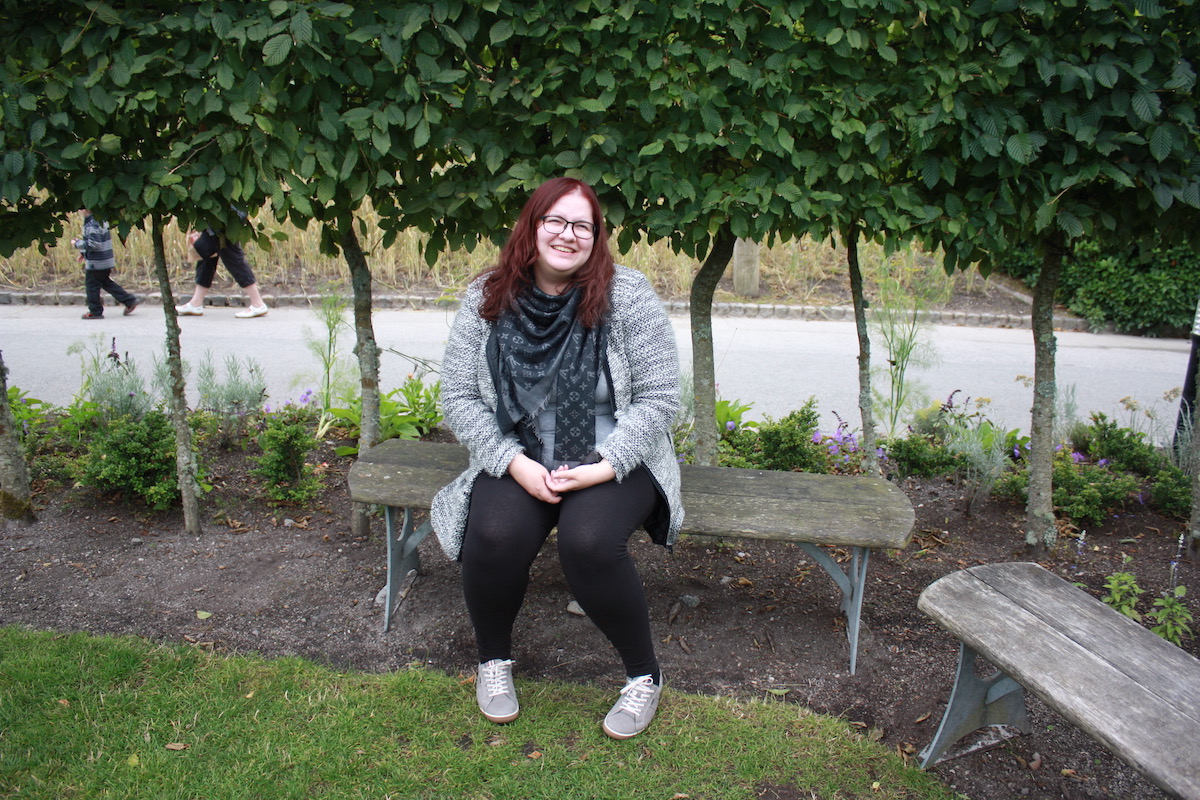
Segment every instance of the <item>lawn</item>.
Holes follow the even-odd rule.
[[[51,634],[3,626],[0,637],[0,795],[25,798],[545,798],[638,798],[734,800],[738,798],[952,798],[954,794],[845,722],[776,701],[736,702],[667,690],[656,721],[646,734],[623,743],[607,739],[598,725],[613,697],[598,688],[518,679],[523,716],[507,726],[492,725],[478,714],[469,680],[414,667],[389,674],[343,673],[300,659],[215,654],[195,647],[156,645],[141,639]]]

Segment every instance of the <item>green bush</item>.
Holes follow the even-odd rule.
[[[270,500],[279,501],[304,502],[315,498],[321,487],[320,480],[306,461],[307,455],[317,443],[304,421],[294,414],[279,413],[268,416],[263,431],[257,439],[264,455],[253,458],[259,466],[251,473],[265,482],[264,493]]]
[[[1141,482],[1135,475],[1115,472],[1106,465],[1087,463],[1079,453],[1063,448],[1055,452],[1052,469],[1053,491],[1052,501],[1058,515],[1076,524],[1100,524],[1107,515],[1124,506],[1139,490]],[[1003,475],[996,485],[995,494],[1026,501],[1028,489],[1028,467]]]
[[[1150,498],[1153,505],[1163,513],[1185,519],[1190,516],[1192,505],[1192,479],[1182,470],[1174,466],[1168,465],[1153,476],[1150,485]]]
[[[885,440],[882,446],[886,454],[888,462],[899,475],[929,478],[957,473],[961,466],[962,457],[952,451],[943,443],[930,436],[916,433],[911,433],[904,437],[896,437]]]
[[[1169,463],[1168,458],[1152,444],[1146,441],[1145,434],[1121,427],[1115,421],[1111,421],[1102,413],[1091,414],[1091,424],[1087,427],[1086,452],[1095,462],[1107,462],[1112,468],[1145,477],[1152,476]]]
[[[815,397],[810,397],[802,408],[777,421],[768,419],[760,423],[756,429],[745,426],[728,431],[719,442],[718,461],[724,466],[827,474],[830,470],[829,454],[818,431],[819,418]]]
[[[85,457],[80,478],[82,483],[102,491],[127,493],[138,497],[155,510],[166,510],[178,501],[180,493],[178,488],[174,432],[164,413],[152,410],[140,418],[118,417],[95,433]]]
[[[1082,241],[1076,244],[1074,255],[1065,261],[1059,287],[1058,299],[1074,313],[1084,318],[1095,328],[1111,322],[1119,331],[1157,335],[1173,335],[1186,332],[1192,325],[1196,308],[1196,299],[1200,294],[1200,253],[1188,247],[1141,249],[1135,246],[1124,252],[1102,252],[1094,241]],[[1040,270],[1041,258],[1028,249],[1020,249],[1011,254],[1002,271],[1033,286]]]

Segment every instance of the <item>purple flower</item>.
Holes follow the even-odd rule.
[[[1097,466],[1098,466],[1102,467],[1108,465],[1109,461],[1107,458],[1102,458],[1097,462]]]
[[[1071,453],[1071,457],[1074,463],[1078,464],[1085,460],[1085,456],[1076,451]]]
[[[822,435],[819,430],[814,432],[812,438],[812,442],[815,444],[820,444],[822,440]]]
[[[735,431],[737,426],[735,422],[731,420],[726,423],[726,429],[730,431]]]

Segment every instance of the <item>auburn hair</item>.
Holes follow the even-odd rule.
[[[537,230],[542,218],[559,199],[574,192],[580,193],[589,204],[595,229],[591,254],[588,259],[572,277],[568,287],[579,287],[582,292],[578,313],[581,323],[589,329],[598,326],[609,308],[609,289],[615,273],[614,261],[608,245],[608,234],[597,196],[588,184],[575,178],[559,177],[545,182],[535,190],[523,208],[508,239],[502,248],[497,264],[485,271],[484,297],[478,313],[486,320],[495,321],[506,311],[515,308],[518,296],[534,284],[534,268],[537,258]]]

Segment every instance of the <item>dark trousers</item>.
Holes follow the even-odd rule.
[[[474,485],[461,559],[464,595],[475,632],[480,662],[511,658],[512,628],[526,593],[532,563],[552,529],[557,526],[558,555],[570,589],[586,614],[616,648],[630,677],[659,673],[650,630],[648,609],[641,580],[627,547],[629,538],[660,502],[654,480],[641,466],[619,483],[613,480],[581,491],[564,493],[559,504],[549,504],[530,496],[510,475],[498,479],[482,474]]]
[[[103,289],[113,296],[116,301],[122,305],[127,306],[136,301],[135,296],[116,283],[110,276],[112,269],[90,269],[85,271],[85,289],[87,305],[90,313],[95,316],[103,316],[104,308],[100,293]]]
[[[211,288],[219,259],[225,266],[240,288],[245,288],[257,282],[240,244],[229,241],[214,251],[211,244],[198,240],[195,246],[198,252],[212,252],[212,255],[197,262],[195,283],[205,288]],[[201,238],[206,237],[217,239],[216,235],[205,232]]]

